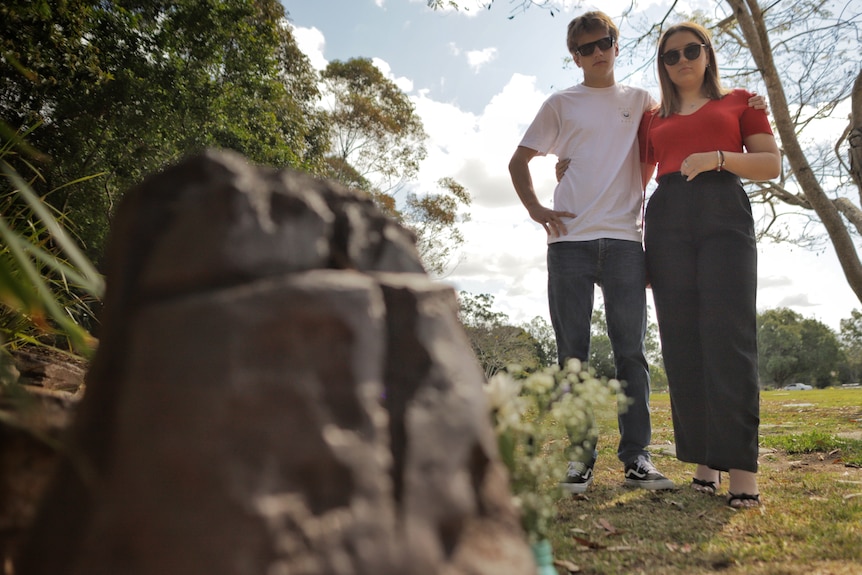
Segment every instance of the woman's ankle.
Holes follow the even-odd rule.
[[[719,483],[720,476],[720,472],[705,465],[698,464],[693,476],[697,478],[706,481],[711,481],[717,484]]]
[[[742,493],[755,495],[759,493],[756,473],[738,469],[729,469],[729,492],[738,494]]]

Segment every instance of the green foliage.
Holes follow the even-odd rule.
[[[523,327],[530,335],[536,343],[536,353],[539,365],[544,366],[550,366],[556,364],[558,355],[557,350],[555,334],[552,325],[540,316],[536,316],[528,323]]]
[[[787,454],[795,454],[819,452],[825,452],[846,447],[848,442],[845,440],[840,440],[833,435],[820,430],[813,430],[800,434],[778,435],[772,435],[764,437],[761,442],[765,446],[784,450]]]
[[[460,319],[470,341],[474,352],[488,378],[512,364],[517,364],[531,372],[548,365],[541,364],[538,350],[540,346],[527,330],[509,324],[508,315],[492,310],[494,298],[488,294],[473,295],[463,291],[459,293]]]
[[[558,363],[556,342],[553,327],[539,315],[523,326],[511,326],[507,314],[493,310],[494,298],[491,294],[474,295],[462,290],[459,294],[460,317],[476,354],[489,377],[510,363],[517,363],[530,369],[547,367]],[[589,366],[600,377],[613,378],[617,375],[603,307],[594,309],[591,326],[591,344]],[[663,368],[655,324],[649,324],[646,340],[646,347],[653,387],[662,389],[667,387],[667,378]]]
[[[22,343],[56,344],[62,341],[68,342],[66,346],[83,355],[91,354],[96,344],[87,329],[95,319],[91,306],[102,297],[104,289],[103,278],[79,249],[74,238],[68,233],[62,223],[62,215],[54,212],[7,163],[4,158],[15,154],[8,146],[0,149],[0,165],[7,180],[0,190],[0,303],[0,333],[5,346],[16,346]]]
[[[843,351],[833,330],[824,324],[814,319],[804,319],[802,323],[801,335],[804,353],[803,370],[799,375],[799,379],[810,382],[817,387],[825,387],[837,383],[839,365],[845,362]]]
[[[839,367],[845,362],[843,351],[835,334],[829,327],[814,319],[805,319],[799,314],[787,308],[778,308],[766,311],[758,315],[758,329],[759,369],[761,382],[782,386],[792,381],[809,382],[819,387],[823,387],[836,383],[839,373]]]
[[[0,71],[5,83],[0,89],[0,117],[13,131],[41,125],[28,139],[43,154],[33,160],[43,178],[32,183],[37,193],[78,224],[83,245],[91,259],[100,260],[113,210],[127,188],[186,155],[210,147],[234,149],[255,163],[300,169],[335,178],[352,187],[367,190],[383,210],[416,231],[423,260],[430,272],[442,275],[463,239],[457,227],[471,199],[464,188],[450,179],[441,180],[442,193],[410,194],[399,208],[392,192],[414,177],[425,154],[425,132],[409,98],[367,58],[331,62],[321,78],[295,42],[282,4],[276,0],[77,1],[56,3],[13,0],[0,7]],[[60,185],[96,173],[105,175],[70,187]],[[322,78],[328,88],[327,97],[322,99],[318,87]],[[332,110],[319,109],[320,102],[333,102]],[[12,163],[23,174],[25,165]]]
[[[607,330],[607,323],[603,306],[595,309],[594,309],[591,321],[591,327],[590,331],[591,335],[589,364],[591,368],[595,370],[596,374],[601,377],[611,378],[615,377],[616,370],[611,342]]]
[[[760,359],[759,364],[760,377],[762,381],[773,383],[778,386],[782,386],[789,381],[799,371],[798,367],[802,351],[801,316],[787,308],[768,310],[758,316],[758,333],[757,340]]]
[[[856,309],[851,311],[851,317],[840,320],[840,328],[839,339],[842,345],[846,361],[847,377],[851,382],[858,382],[862,377],[862,312]]]
[[[43,124],[29,142],[51,159],[37,164],[45,180],[36,184],[39,195],[58,188],[48,200],[63,213],[71,213],[82,231],[89,254],[100,255],[112,210],[124,191],[148,174],[205,147],[232,148],[255,162],[320,171],[326,145],[326,119],[315,109],[317,76],[293,39],[282,5],[276,0],[243,0],[113,1],[84,0],[56,3],[15,0],[4,4],[0,21],[0,71],[6,83],[0,93],[0,117],[14,128]],[[107,177],[70,188],[60,189],[60,183],[103,171]]]
[[[651,389],[658,391],[659,390],[667,391],[668,387],[668,381],[666,372],[663,366],[652,363],[649,363],[650,383]]]
[[[589,364],[599,376],[610,378],[616,377],[616,368],[612,346],[608,333],[606,317],[604,306],[594,309],[591,321],[591,335]],[[645,339],[645,354],[650,368],[651,382],[653,388],[661,389],[667,387],[667,378],[663,366],[663,360],[657,334],[657,325],[651,322],[647,327]]]
[[[482,294],[474,295],[462,290],[459,294],[460,318],[463,325],[470,327],[484,327],[488,328],[501,325],[508,320],[508,316],[504,313],[492,309],[494,301],[494,296],[487,294]]]

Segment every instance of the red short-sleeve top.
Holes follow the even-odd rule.
[[[657,177],[680,171],[682,161],[692,153],[720,150],[728,152],[742,152],[744,139],[751,135],[762,133],[773,134],[765,111],[752,108],[747,103],[754,94],[737,88],[718,100],[712,100],[690,115],[674,114],[666,118],[659,117],[657,109],[643,115],[639,131],[639,141],[641,162],[658,164]]]

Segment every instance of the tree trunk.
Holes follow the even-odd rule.
[[[850,132],[848,137],[849,147],[850,172],[853,179],[860,191],[860,199],[862,199],[862,69],[855,79],[851,100]]]
[[[851,235],[841,216],[838,208],[824,191],[811,168],[796,135],[794,123],[790,115],[782,84],[774,60],[764,19],[756,0],[727,0],[735,15],[757,66],[766,84],[770,105],[785,156],[800,187],[826,229],[849,285],[862,302],[862,265]],[[851,151],[854,178],[858,178],[862,164],[862,81],[857,78],[853,95],[853,120],[855,129],[852,134]],[[855,179],[858,186],[861,180]]]

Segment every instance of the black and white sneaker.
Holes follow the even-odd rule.
[[[625,466],[625,486],[640,488],[650,490],[666,490],[675,488],[674,483],[658,471],[647,456],[641,455],[634,462],[630,463]]]
[[[573,494],[580,494],[584,493],[593,481],[593,466],[580,462],[573,461],[568,463],[567,473],[565,479],[560,482],[561,488]]]

